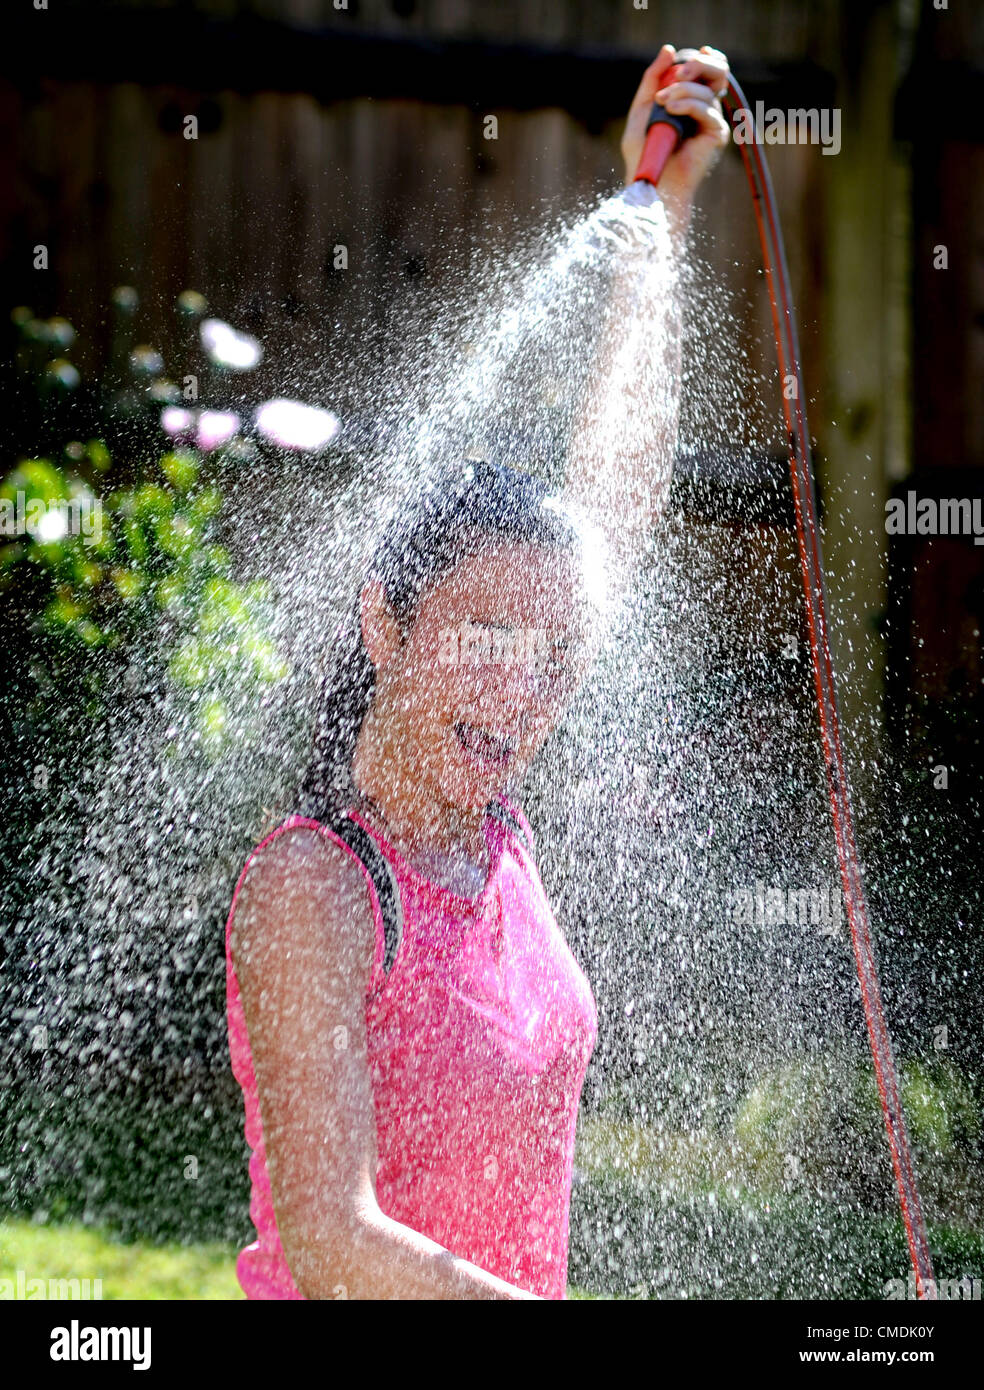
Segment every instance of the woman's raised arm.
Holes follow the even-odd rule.
[[[705,46],[699,58],[684,63],[677,82],[659,92],[661,76],[675,61],[675,50],[667,44],[644,74],[629,111],[621,146],[627,185],[631,183],[642,154],[648,118],[654,100],[659,99],[672,114],[692,117],[700,128],[668,161],[658,187],[669,234],[664,243],[640,221],[641,236],[619,253],[586,399],[572,438],[564,492],[604,530],[614,558],[617,584],[627,586],[668,498],[677,438],[683,322],[678,271],[686,240],[696,190],[730,139],[717,94],[726,88],[728,69],[726,56]]]
[[[366,879],[346,853],[316,831],[300,828],[284,833],[259,853],[246,877],[235,911],[231,942],[255,1072],[277,1226],[289,1268],[299,1291],[308,1299],[529,1299],[537,1297],[454,1255],[434,1241],[383,1214],[375,1200],[376,1128],[366,1041],[365,1001],[374,949],[374,924]]]

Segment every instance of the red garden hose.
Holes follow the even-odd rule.
[[[789,441],[792,484],[811,653],[830,804],[845,902],[870,1043],[918,1296],[924,1300],[938,1297],[900,1096],[898,1076],[882,1007],[867,904],[854,837],[851,799],[842,750],[836,686],[827,633],[825,588],[803,382],[787,264],[771,180],[757,131],[740,146],[752,193],[772,311],[780,376],[784,384],[794,382],[794,392],[782,391]],[[694,122],[670,115],[654,102],[643,154],[635,177],[656,185],[669,155],[697,129]],[[731,77],[723,104],[728,117],[749,109],[739,84]],[[680,50],[674,65],[662,76],[661,87],[672,84],[683,61],[702,56],[692,50]]]

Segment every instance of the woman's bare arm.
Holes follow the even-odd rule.
[[[314,831],[300,828],[281,835],[258,855],[245,880],[235,912],[231,944],[255,1070],[277,1226],[290,1270],[300,1292],[308,1299],[529,1299],[537,1297],[454,1255],[434,1241],[381,1213],[375,1195],[376,1129],[366,1042],[365,1002],[374,950],[374,926],[369,893],[362,873],[345,852]]]
[[[642,153],[652,102],[658,97],[674,115],[693,117],[699,129],[668,161],[658,187],[669,236],[642,233],[635,245],[619,252],[589,387],[571,442],[565,492],[604,529],[614,560],[616,587],[626,588],[668,499],[677,438],[683,322],[679,274],[697,188],[718,159],[730,136],[715,93],[725,90],[729,67],[724,54],[703,46],[700,58],[685,62],[676,83],[659,93],[659,81],[676,59],[675,49],[666,44],[655,61],[647,68],[628,113],[622,144],[627,186],[631,184]]]
[[[651,530],[666,506],[676,447],[680,384],[682,320],[677,279],[677,261],[686,231],[675,225],[664,256],[638,248],[620,252],[585,400],[572,436],[564,491],[604,531],[612,557],[616,585],[627,588],[642,557]]]

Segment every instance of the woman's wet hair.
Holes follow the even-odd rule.
[[[351,765],[359,732],[374,696],[375,668],[365,649],[361,631],[361,591],[367,581],[379,580],[403,630],[408,632],[425,589],[488,542],[523,544],[551,547],[582,558],[587,541],[584,523],[558,501],[539,478],[488,460],[470,460],[436,476],[385,532],[365,571],[342,630],[339,650],[324,682],[319,703],[313,750],[300,787],[296,810],[319,820],[337,813],[349,803],[353,789]]]

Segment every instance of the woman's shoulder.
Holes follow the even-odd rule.
[[[348,857],[343,851],[341,841],[328,825],[309,817],[292,814],[261,839],[250,856],[247,866],[248,872],[252,873],[262,865],[264,873],[271,874],[288,869],[293,872],[316,865],[337,866],[346,862]]]
[[[283,905],[302,896],[315,897],[328,906],[344,897],[347,905],[353,894],[365,893],[364,877],[348,846],[329,826],[308,817],[292,815],[263,838],[250,855],[236,890],[234,905],[244,897],[251,900],[262,898],[267,905]]]
[[[374,907],[361,864],[329,827],[305,817],[292,816],[263,838],[250,857],[237,886],[227,929],[227,955],[234,970],[252,958],[261,974],[286,953],[295,953],[297,960],[306,959],[313,943],[317,942],[317,971],[324,967],[343,975],[357,969],[360,989],[379,954]]]

